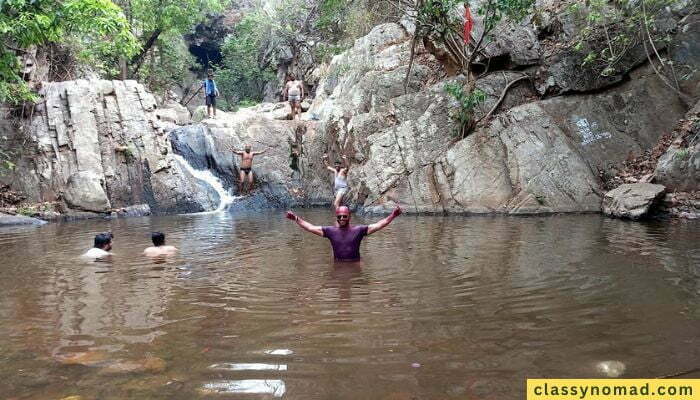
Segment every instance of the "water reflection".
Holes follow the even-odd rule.
[[[405,216],[364,241],[362,264],[335,264],[327,240],[303,233],[276,212],[244,215],[213,214],[82,222],[0,232],[1,279],[0,284],[0,392],[9,397],[40,399],[81,395],[87,398],[196,399],[219,393],[294,398],[477,398],[520,399],[526,377],[603,377],[602,363],[615,360],[625,366],[621,377],[658,376],[697,366],[700,319],[700,226],[696,223],[630,223],[593,216],[436,218]],[[83,262],[77,257],[90,247],[94,233],[111,230],[115,235],[112,263]],[[140,254],[149,244],[151,231],[162,231],[181,253],[155,262]],[[301,215],[320,223],[330,217],[326,211],[302,210]]]
[[[206,393],[210,392],[228,394],[239,394],[243,393],[248,394],[269,394],[275,397],[282,397],[286,390],[284,381],[280,380],[271,380],[250,379],[246,380],[235,380],[211,382],[204,385],[204,392]]]

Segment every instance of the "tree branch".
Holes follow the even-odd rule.
[[[479,123],[483,120],[488,120],[491,116],[496,110],[505,98],[507,93],[512,86],[518,82],[525,79],[530,79],[530,76],[524,75],[515,79],[507,84],[498,100],[492,107],[489,112],[477,120],[474,124],[475,125]]]

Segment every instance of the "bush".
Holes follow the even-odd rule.
[[[459,137],[463,137],[474,127],[474,112],[477,107],[485,102],[486,98],[486,93],[477,88],[470,92],[466,91],[462,84],[456,83],[447,83],[444,88],[446,92],[452,96],[458,102],[458,108],[452,112],[452,118],[459,124],[454,136]]]
[[[276,79],[276,73],[269,67],[261,68],[258,57],[266,36],[266,32],[270,21],[261,11],[256,11],[246,15],[236,26],[234,33],[227,37],[222,48],[223,61],[217,72],[217,84],[230,109],[241,101],[260,102],[264,96],[264,89],[267,82]]]

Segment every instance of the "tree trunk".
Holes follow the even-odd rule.
[[[137,74],[144,61],[147,54],[153,46],[158,38],[162,31],[161,29],[156,29],[150,36],[146,42],[141,52],[132,59],[130,64],[135,65],[131,75],[133,76]]]

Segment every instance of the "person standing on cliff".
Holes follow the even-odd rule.
[[[301,117],[301,103],[304,97],[304,88],[303,81],[297,80],[293,75],[289,75],[288,80],[285,86],[283,93],[287,101],[289,101],[291,108],[292,120],[296,120],[297,116]]]
[[[239,194],[245,194],[245,182],[248,181],[248,186],[247,193],[254,187],[254,181],[252,169],[252,165],[254,156],[263,154],[268,150],[256,151],[251,151],[251,144],[246,144],[243,151],[233,149],[233,153],[241,156],[241,163],[239,169]]]
[[[347,179],[349,168],[347,158],[344,154],[342,157],[344,164],[343,166],[340,161],[336,160],[334,163],[334,167],[331,167],[328,162],[328,155],[324,153],[323,160],[325,165],[328,170],[334,173],[334,192],[335,196],[333,206],[336,210],[341,204],[344,197],[349,190]]]
[[[380,230],[387,226],[398,216],[403,212],[398,205],[389,216],[371,225],[350,225],[351,215],[349,208],[345,206],[341,206],[335,210],[336,218],[336,222],[335,226],[315,226],[299,217],[291,211],[286,211],[286,218],[294,221],[303,229],[316,235],[328,238],[331,243],[335,260],[342,262],[354,262],[360,260],[360,244],[364,237]]]
[[[207,107],[207,113],[209,118],[216,118],[216,99],[219,95],[219,91],[213,78],[214,77],[213,72],[209,71],[207,77],[207,79],[202,82],[202,86],[204,89],[205,99],[205,103]]]

